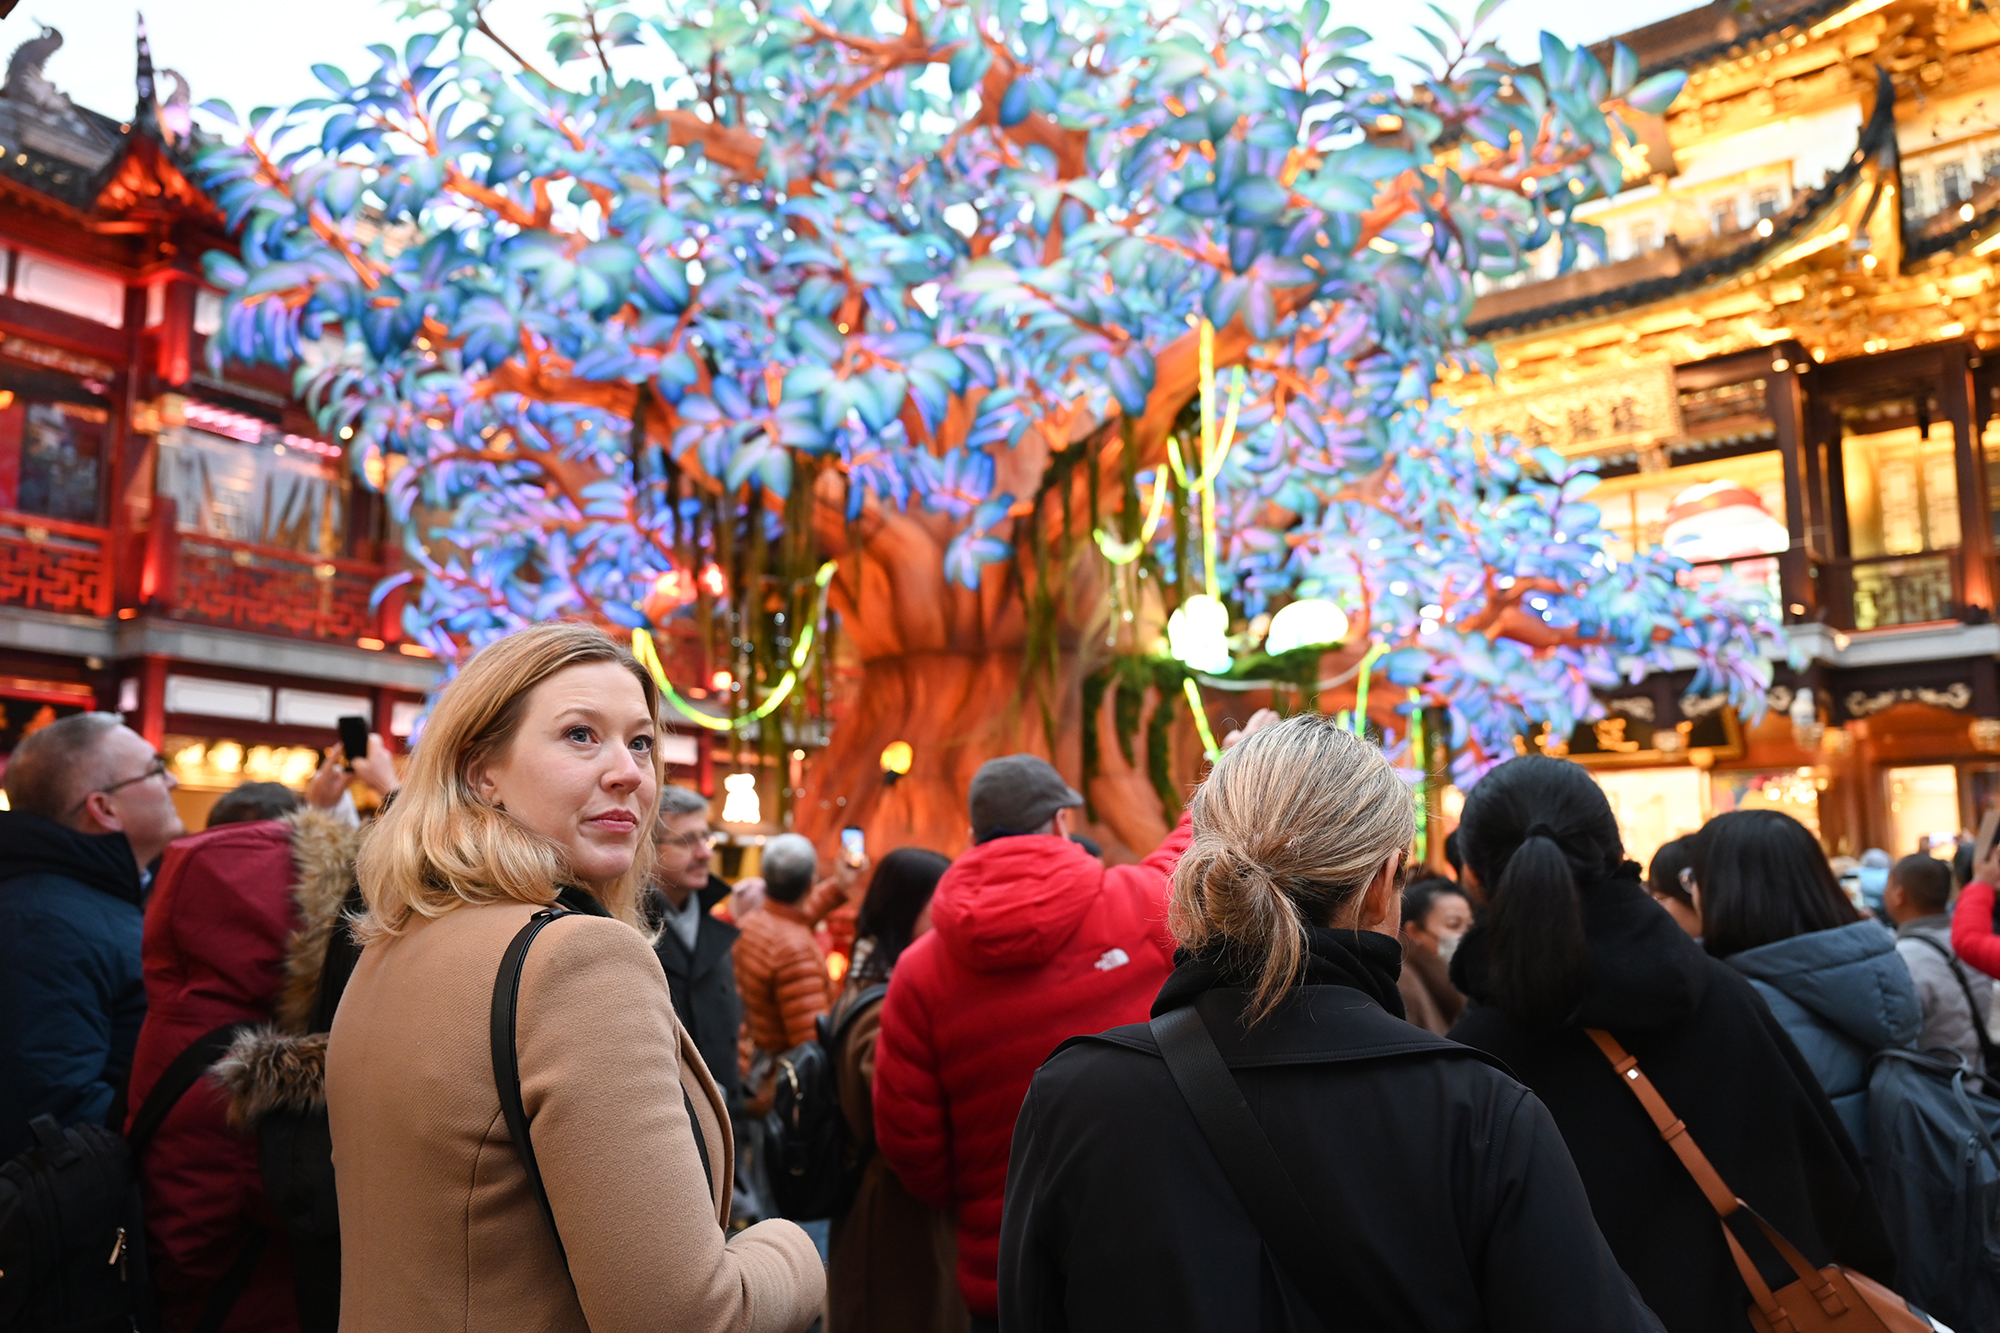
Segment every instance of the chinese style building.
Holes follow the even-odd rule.
[[[197,828],[217,793],[245,780],[303,781],[343,715],[361,714],[384,736],[406,736],[439,667],[401,634],[396,599],[377,607],[370,599],[394,554],[380,498],[354,481],[339,440],[324,438],[291,396],[288,375],[206,362],[222,303],[201,281],[203,253],[231,243],[220,214],[185,175],[195,146],[184,80],[162,97],[140,31],[135,112],[124,122],[73,105],[41,72],[63,36],[49,28],[14,51],[0,95],[0,761],[28,729],[89,707],[119,711],[170,760],[190,827]]]
[[[1444,386],[1473,424],[1597,461],[1603,481],[1590,497],[1629,552],[1664,547],[1693,561],[1693,579],[1728,579],[1769,599],[1785,621],[1792,657],[1776,663],[1770,715],[1747,727],[1717,699],[1687,698],[1688,671],[1607,694],[1608,718],[1539,744],[1598,767],[1639,856],[1717,812],[1753,806],[1778,807],[1806,821],[1836,855],[1879,845],[1898,856],[1969,826],[2000,797],[2000,626],[1994,623],[2000,472],[2000,294],[2000,15],[1964,0],[1723,0],[1624,36],[1646,70],[1685,70],[1685,92],[1628,150],[1625,191],[1575,210],[1606,231],[1607,259],[1555,277],[1553,245],[1537,270],[1482,295],[1470,331],[1496,347],[1498,378]]]

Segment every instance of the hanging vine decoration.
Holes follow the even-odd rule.
[[[811,657],[819,623],[825,612],[828,587],[837,568],[837,561],[828,561],[820,566],[814,578],[817,590],[815,615],[806,621],[794,645],[785,674],[765,699],[753,709],[741,713],[733,709],[731,717],[719,718],[697,709],[680,695],[669,682],[650,631],[642,627],[633,630],[633,650],[639,661],[651,674],[667,702],[688,720],[702,727],[719,732],[742,732],[771,714],[789,697]]]

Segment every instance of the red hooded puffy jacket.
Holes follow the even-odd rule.
[[[882,1012],[873,1097],[877,1146],[910,1193],[935,1208],[957,1209],[959,1286],[973,1315],[995,1317],[998,1239],[1012,1131],[1034,1073],[1064,1039],[1146,1019],[1171,966],[1173,944],[1166,927],[1167,880],[1191,838],[1186,818],[1140,865],[1107,868],[1076,844],[1054,836],[1009,836],[969,849],[945,872],[931,904],[934,929],[911,944],[896,964]]]
[[[135,1052],[129,1093],[134,1113],[172,1060],[202,1035],[226,1024],[247,1020],[300,1028],[312,1002],[319,960],[351,875],[356,833],[324,815],[306,814],[288,820],[228,824],[175,842],[166,853],[145,917],[142,951],[148,1009]],[[226,1333],[296,1333],[299,1323],[287,1246],[264,1196],[257,1137],[228,1123],[229,1095],[206,1077],[189,1089],[166,1118],[139,1163],[152,1274],[162,1297],[162,1327],[168,1333],[194,1326],[208,1298],[258,1227],[273,1233],[253,1276],[222,1326]]]

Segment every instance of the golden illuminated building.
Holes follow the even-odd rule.
[[[1691,561],[1690,579],[1726,580],[1770,601],[1786,625],[1791,656],[1776,662],[1770,714],[1746,728],[1715,700],[1685,697],[1692,672],[1658,675],[1606,696],[1607,718],[1540,744],[1597,766],[1640,854],[1722,810],[1764,805],[1798,815],[1839,855],[1878,845],[1900,857],[1932,836],[1957,834],[2000,797],[2000,626],[1994,625],[2000,424],[2000,13],[1960,0],[1782,0],[1744,5],[1725,0],[1622,36],[1646,71],[1685,70],[1684,93],[1623,152],[1627,186],[1617,197],[1578,203],[1575,216],[1603,228],[1607,254],[1557,276],[1555,244],[1538,253],[1531,271],[1482,291],[1471,332],[1495,346],[1498,380],[1459,378],[1443,387],[1472,424],[1597,462],[1603,481],[1592,496],[1624,553],[1665,547]]]

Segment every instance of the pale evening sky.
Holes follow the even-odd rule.
[[[374,64],[364,48],[375,41],[401,44],[416,27],[400,19],[404,5],[398,0],[144,0],[155,65],[177,69],[191,82],[195,103],[218,97],[241,111],[321,95],[309,67],[326,61],[357,75]],[[10,18],[0,22],[0,56],[37,33],[36,21],[59,27],[67,42],[46,67],[49,78],[78,104],[121,118],[131,115],[134,98],[134,0],[22,0]],[[1543,27],[1569,40],[1595,41],[1689,8],[1692,0],[1638,0],[1610,6],[1599,0],[1508,0],[1489,25],[1510,55],[1530,60]],[[1411,15],[1425,12],[1416,3],[1370,6],[1336,0],[1336,12],[1344,21],[1368,28],[1385,9],[1399,17],[1378,27],[1380,47],[1391,56],[1429,50],[1411,29]],[[546,39],[546,0],[493,0],[487,10],[491,24],[518,50],[541,55]],[[1473,0],[1447,0],[1446,9],[1470,14]]]

